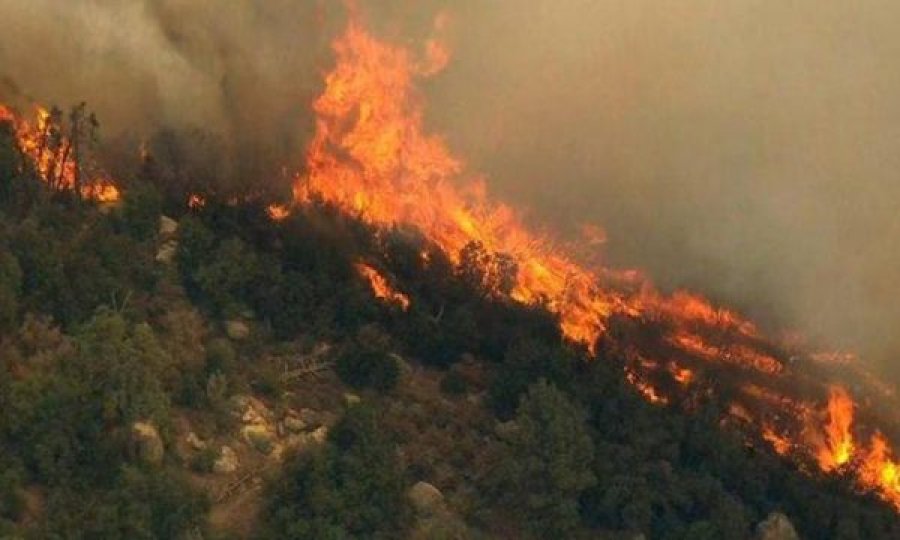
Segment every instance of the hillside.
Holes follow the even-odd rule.
[[[712,379],[654,404],[629,375],[628,347],[653,347],[664,322],[613,320],[608,339],[593,350],[564,338],[557,316],[538,303],[527,305],[508,297],[503,256],[473,242],[452,257],[412,228],[379,228],[315,199],[279,216],[264,202],[221,201],[211,192],[189,207],[170,195],[159,164],[147,155],[138,174],[123,181],[113,203],[53,184],[24,157],[7,122],[0,133],[0,536],[14,538],[543,538],[556,534],[576,538],[772,538],[787,516],[802,538],[898,538],[900,526],[895,510],[876,495],[861,491],[852,471],[823,473],[815,465],[777,454],[726,418],[729,405]]]

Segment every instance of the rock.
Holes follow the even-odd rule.
[[[408,498],[416,512],[421,515],[434,515],[446,511],[444,497],[441,491],[429,483],[420,481],[410,488],[407,493]]]
[[[497,436],[501,439],[506,440],[510,439],[514,434],[518,432],[519,428],[518,424],[513,420],[505,422],[497,422],[495,426],[495,432]]]
[[[198,451],[205,449],[208,445],[193,431],[188,433],[186,437],[186,441],[189,446],[193,449]]]
[[[413,368],[409,362],[404,358],[400,355],[395,353],[390,353],[389,356],[396,361],[399,370],[401,375],[406,376],[412,374]]]
[[[274,416],[270,409],[261,401],[251,396],[240,395],[242,396],[235,396],[232,400],[233,407],[238,416],[244,424],[261,424],[270,425],[274,419]]]
[[[308,424],[301,419],[293,416],[289,416],[284,419],[282,423],[284,428],[288,432],[295,433],[299,433],[305,431],[308,425]]]
[[[417,519],[409,535],[409,540],[433,540],[437,539],[456,540],[465,540],[475,537],[463,521],[458,516],[448,513],[435,516],[424,516]]]
[[[799,540],[799,536],[787,516],[779,512],[773,512],[763,521],[756,526],[755,540]]]
[[[171,218],[167,216],[161,216],[159,223],[159,234],[164,237],[169,237],[173,235],[177,232],[178,228],[178,222]]]
[[[318,444],[322,444],[326,441],[328,433],[328,428],[325,426],[321,426],[313,431],[310,435],[311,441]]]
[[[361,399],[358,395],[350,393],[344,393],[344,399],[346,406],[352,406],[360,403]]]
[[[237,455],[229,446],[223,446],[218,457],[213,464],[213,470],[215,473],[224,474],[232,473],[236,471],[239,463]]]
[[[328,426],[332,425],[335,421],[336,417],[333,413],[306,408],[302,408],[298,411],[290,411],[290,416],[294,416],[308,426],[304,429],[312,429],[323,425]]]
[[[132,433],[135,446],[135,452],[138,458],[144,462],[150,464],[160,464],[163,460],[165,451],[163,442],[156,427],[149,423],[141,422],[135,422],[132,427]]]
[[[322,426],[313,431],[291,435],[283,440],[283,445],[277,447],[275,452],[273,452],[273,457],[280,458],[286,450],[303,451],[313,446],[322,444],[326,441],[328,433],[328,427]]]
[[[274,433],[264,424],[245,425],[241,430],[241,434],[245,442],[257,450],[265,454],[271,453],[275,437]]]
[[[169,264],[173,262],[178,248],[178,243],[174,240],[169,240],[162,243],[157,252],[155,259],[159,263]]]
[[[250,328],[248,324],[240,320],[230,320],[225,322],[225,328],[227,336],[231,339],[237,341],[246,340],[250,335]]]

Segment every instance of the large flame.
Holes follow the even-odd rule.
[[[12,125],[18,146],[23,155],[28,157],[39,176],[51,188],[62,191],[78,189],[82,197],[108,203],[117,201],[120,197],[119,188],[108,178],[100,173],[82,180],[83,172],[80,168],[75,154],[73,142],[60,132],[53,122],[50,111],[42,107],[36,107],[34,122],[24,119],[0,103],[0,122],[7,122]]]
[[[502,252],[514,258],[518,266],[518,278],[511,297],[523,302],[547,301],[550,308],[560,314],[563,332],[573,340],[593,346],[616,302],[598,287],[598,276],[554,251],[549,241],[528,231],[511,207],[489,202],[483,181],[476,179],[459,188],[457,181],[464,167],[439,137],[424,133],[423,116],[413,84],[414,78],[431,74],[448,58],[448,52],[435,53],[442,46],[432,41],[424,61],[418,61],[408,50],[378,41],[368,34],[357,21],[351,21],[345,34],[334,43],[338,66],[327,76],[325,92],[315,101],[316,134],[309,150],[307,175],[295,184],[295,197],[302,202],[317,195],[375,224],[412,223],[454,259],[466,245],[475,240],[491,252]]]
[[[807,354],[801,364],[783,347],[763,336],[755,325],[731,311],[714,307],[700,296],[681,292],[669,296],[658,293],[637,271],[613,271],[579,263],[575,252],[558,249],[546,236],[531,231],[512,207],[490,200],[482,178],[466,174],[462,160],[454,156],[441,138],[424,130],[422,103],[414,84],[417,79],[434,75],[451,59],[448,50],[437,40],[429,40],[421,54],[381,41],[367,32],[357,17],[352,15],[345,32],[334,41],[335,67],[326,77],[323,93],[313,102],[317,129],[308,150],[306,171],[295,181],[294,194],[298,204],[320,198],[374,225],[412,224],[457,262],[464,247],[476,241],[488,251],[510,256],[518,272],[509,297],[523,303],[541,303],[558,315],[564,336],[593,350],[602,336],[627,362],[626,377],[649,401],[660,404],[669,403],[676,392],[689,393],[698,383],[699,373],[738,373],[741,382],[732,384],[730,413],[722,421],[735,421],[786,458],[802,453],[826,472],[851,468],[861,488],[873,490],[900,509],[900,477],[890,444],[881,431],[854,424],[855,413],[861,408],[844,388],[831,386],[807,366],[817,365],[817,356]],[[640,350],[628,340],[606,335],[614,317],[637,321],[651,321],[665,329],[662,336],[641,336],[648,344]],[[384,277],[372,268],[361,264],[356,268],[370,283],[378,296],[405,304],[410,300],[390,287]],[[590,247],[607,241],[600,228],[585,228]],[[848,373],[873,388],[872,377],[853,365]],[[853,433],[870,433],[870,443],[860,445]]]

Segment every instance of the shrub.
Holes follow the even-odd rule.
[[[594,485],[597,480],[590,469],[594,453],[593,443],[588,433],[585,415],[559,389],[543,380],[529,387],[518,408],[515,419],[517,427],[505,442],[505,457],[495,476],[501,499],[527,529],[537,537],[548,537],[568,533],[579,525],[578,498],[584,490]]]
[[[336,372],[344,383],[356,389],[371,388],[381,392],[388,392],[396,386],[400,373],[399,361],[389,351],[387,337],[373,326],[363,328],[351,342],[346,345],[336,361]]]
[[[281,539],[334,538],[402,538],[409,514],[403,481],[393,446],[385,437],[376,420],[376,412],[364,405],[350,407],[345,416],[334,428],[324,448],[290,457],[280,477],[269,487],[268,499],[264,513],[263,538]]]
[[[451,370],[444,375],[440,384],[440,388],[443,393],[453,396],[458,396],[467,392],[467,383],[464,377],[459,372]]]

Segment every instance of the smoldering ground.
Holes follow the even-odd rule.
[[[610,234],[605,256],[615,265],[643,267],[662,287],[690,287],[737,306],[771,326],[798,328],[825,346],[852,348],[890,368],[900,343],[895,327],[900,318],[900,183],[895,178],[900,152],[900,65],[899,8],[887,0],[769,2],[704,0],[662,3],[649,0],[527,0],[418,2],[370,0],[359,4],[381,34],[412,46],[430,30],[430,20],[440,8],[452,16],[447,36],[455,55],[447,71],[424,83],[429,127],[442,132],[473,170],[487,171],[494,194],[529,208],[532,219],[567,232],[585,220],[602,224]],[[108,139],[125,132],[196,125],[221,135],[227,148],[244,150],[231,164],[259,182],[275,174],[270,168],[298,164],[313,123],[308,109],[329,61],[328,43],[342,23],[343,2],[286,0],[216,2],[177,0],[0,0],[0,73],[8,82],[0,90],[47,103],[70,104],[84,99],[98,112]]]

